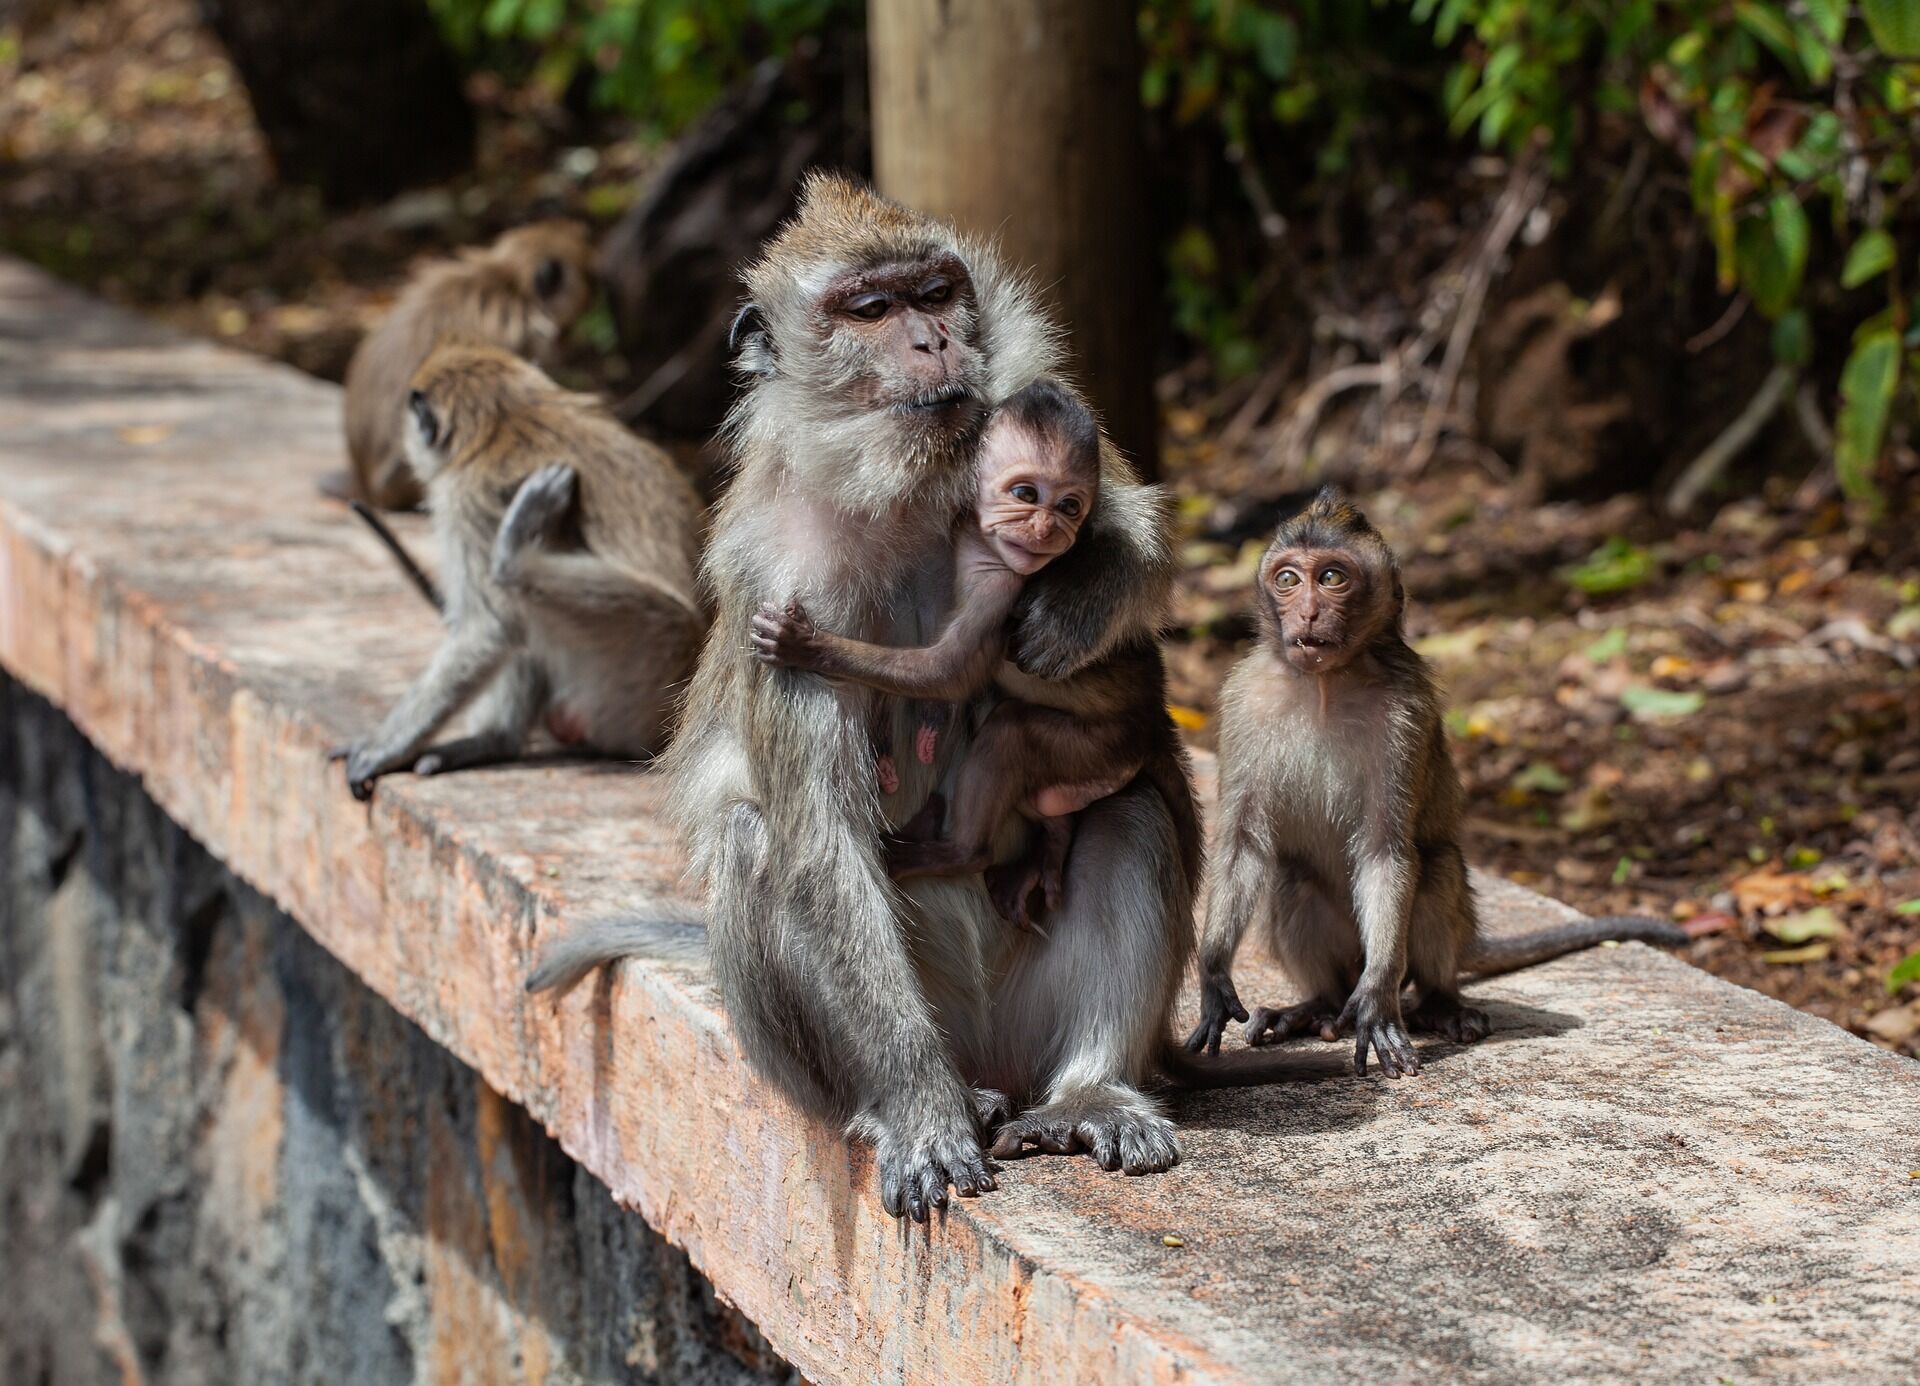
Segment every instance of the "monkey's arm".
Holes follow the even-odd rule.
[[[1403,1022],[1400,995],[1405,976],[1417,859],[1412,837],[1414,784],[1411,753],[1397,746],[1385,757],[1391,767],[1380,782],[1366,789],[1368,807],[1365,820],[1352,845],[1352,901],[1365,959],[1362,975],[1340,1016],[1340,1025],[1352,1022],[1356,1039],[1355,1072],[1364,1074],[1370,1046],[1377,1054],[1383,1073],[1392,1078],[1418,1073],[1420,1064]]]
[[[959,606],[933,646],[907,648],[876,645],[817,629],[797,599],[783,609],[764,604],[752,619],[750,639],[756,656],[767,663],[806,669],[832,677],[850,680],[892,695],[944,702],[964,701],[984,689],[1004,657],[1004,625],[1021,583],[1010,573],[1007,580],[983,578],[968,586]]]
[[[1100,498],[1074,547],[1025,584],[1008,638],[1008,652],[1021,671],[1043,679],[1062,679],[1081,669],[1130,636],[1154,634],[1164,615],[1176,567],[1169,537],[1169,502],[1163,488],[1136,483],[1116,456],[1103,472]]]
[[[346,769],[348,784],[357,799],[369,799],[374,780],[411,762],[436,729],[466,704],[497,671],[509,652],[504,630],[492,614],[483,610],[467,614],[437,649],[431,663],[373,734],[350,749]]]
[[[578,502],[578,477],[573,467],[555,463],[537,471],[520,485],[494,539],[489,575],[496,584],[530,602],[590,617],[615,615],[624,610],[667,608],[703,625],[705,618],[693,596],[664,583],[615,565],[588,549],[561,550],[550,546],[557,529],[574,511]]]
[[[1232,963],[1246,928],[1264,893],[1271,891],[1275,864],[1274,845],[1261,829],[1263,820],[1246,788],[1234,782],[1239,776],[1237,761],[1222,766],[1221,813],[1214,854],[1208,868],[1208,906],[1200,958],[1201,1020],[1185,1041],[1187,1050],[1217,1055],[1228,1019],[1244,1023],[1250,1018],[1232,982]]]

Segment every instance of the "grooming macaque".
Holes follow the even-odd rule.
[[[912,700],[761,663],[747,638],[754,613],[798,599],[820,627],[883,646],[921,646],[952,614],[955,517],[973,494],[976,433],[989,408],[1057,367],[1056,335],[1027,290],[988,250],[841,177],[813,176],[798,214],[745,274],[752,299],[735,323],[736,362],[750,383],[729,427],[739,470],[719,510],[705,571],[719,608],[670,754],[674,807],[706,889],[711,956],[735,1035],[756,1067],[797,1101],[872,1142],[882,1206],[922,1221],[950,1196],[993,1188],[982,1135],[998,1154],[1086,1149],[1105,1167],[1157,1171],[1179,1158],[1172,1127],[1140,1087],[1162,1073],[1171,1004],[1190,948],[1197,824],[1178,744],[1170,733],[1149,753],[1149,772],[1079,813],[1064,898],[1045,939],[997,925],[992,904],[974,879],[887,879],[881,836],[916,815],[938,780],[968,758],[969,718],[955,717],[928,766],[903,755],[892,793],[876,784],[873,727],[901,746],[916,734],[922,709]],[[1074,546],[1024,583],[1005,639],[1012,662],[1035,680],[1063,680],[1128,644],[1158,678],[1154,633],[1173,571],[1164,499],[1103,445],[1098,507],[1084,518]],[[564,935],[533,980],[557,985],[634,947],[635,927],[613,923]],[[1012,816],[995,847],[1010,855],[1026,828]],[[1006,1094],[1035,1108],[1008,1120]]]
[[[1220,797],[1201,957],[1202,1017],[1186,1047],[1216,1053],[1228,1018],[1244,1021],[1251,1044],[1314,1032],[1329,1040],[1352,1028],[1356,1071],[1364,1073],[1370,1048],[1389,1078],[1415,1074],[1421,1066],[1408,1027],[1471,1043],[1490,1033],[1490,1018],[1460,1000],[1460,977],[1510,971],[1610,940],[1636,939],[1668,945],[1685,943],[1684,933],[1663,921],[1625,917],[1596,919],[1516,937],[1482,937],[1461,849],[1462,789],[1444,737],[1441,703],[1426,663],[1402,638],[1403,588],[1394,554],[1360,511],[1325,490],[1304,511],[1281,525],[1258,570],[1260,641],[1225,681],[1219,721]],[[1230,969],[1242,934],[1264,902],[1268,945],[1306,999],[1287,1008],[1246,1011],[1235,992]],[[1410,979],[1419,999],[1403,1017],[1401,992]]]
[[[955,606],[937,640],[927,647],[899,648],[872,644],[817,629],[800,602],[763,606],[753,619],[751,639],[761,660],[852,681],[899,697],[958,703],[979,696],[996,682],[1005,696],[981,724],[958,774],[946,839],[920,840],[912,828],[887,840],[886,862],[893,877],[978,874],[991,867],[996,830],[1016,810],[1039,823],[1045,840],[1039,859],[1012,863],[989,882],[998,909],[1009,921],[1037,931],[1028,903],[1037,886],[1050,912],[1059,910],[1075,811],[1131,782],[1168,728],[1157,661],[1142,645],[1131,645],[1062,680],[1034,679],[1005,663],[1006,624],[1028,580],[1072,547],[1081,525],[1097,505],[1101,463],[1098,425],[1083,403],[1059,383],[1044,379],[1031,384],[995,409],[979,446],[976,502],[957,520],[953,533]],[[914,739],[922,758],[931,758],[935,728],[925,724]]]
[[[408,389],[415,373],[435,347],[447,343],[494,347],[543,364],[589,303],[592,290],[592,249],[585,226],[570,221],[547,221],[510,230],[486,248],[463,251],[457,258],[430,264],[416,273],[389,313],[358,346],[346,373],[344,410],[351,476],[338,479],[349,496],[388,510],[417,507],[425,493],[424,481],[408,465],[405,448]]]
[[[348,751],[346,777],[356,797],[367,798],[377,777],[407,767],[426,774],[513,759],[538,721],[563,745],[637,759],[661,750],[673,697],[690,670],[706,623],[695,593],[699,507],[692,489],[661,450],[626,431],[594,398],[562,390],[534,366],[499,349],[448,345],[434,352],[414,377],[407,401],[407,455],[428,489],[445,590],[446,635],[429,666],[374,733]],[[467,705],[474,704],[472,734],[428,749],[429,738]]]

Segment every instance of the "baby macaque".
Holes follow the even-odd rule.
[[[1315,1032],[1330,1040],[1349,1028],[1356,1037],[1355,1068],[1363,1074],[1371,1047],[1388,1077],[1416,1074],[1420,1066],[1407,1026],[1469,1043],[1490,1033],[1490,1018],[1460,1000],[1460,976],[1508,972],[1607,941],[1635,939],[1675,947],[1685,933],[1661,920],[1628,917],[1599,918],[1516,937],[1482,937],[1460,843],[1464,794],[1444,736],[1441,702],[1426,663],[1402,638],[1403,588],[1394,554],[1357,508],[1326,489],[1303,511],[1281,525],[1258,570],[1260,640],[1225,681],[1219,721],[1219,807],[1201,958],[1202,1016],[1186,1047],[1216,1053],[1229,1018],[1245,1022],[1250,1043]],[[1235,991],[1230,971],[1238,943],[1264,900],[1268,913],[1260,920],[1272,951],[1306,999],[1295,1006],[1246,1012]],[[1419,999],[1403,1020],[1401,991],[1410,979]]]
[[[408,465],[404,450],[408,384],[432,350],[445,343],[491,346],[545,365],[566,333],[586,309],[592,294],[592,246],[584,225],[556,219],[509,230],[487,248],[465,250],[455,259],[433,263],[417,272],[386,317],[360,343],[345,375],[345,427],[352,475],[329,478],[322,488],[386,509],[409,509],[421,504],[425,486]]]
[[[759,659],[862,684],[892,695],[949,703],[966,703],[996,683],[1005,697],[983,722],[958,773],[947,838],[933,837],[941,805],[937,798],[886,845],[889,871],[896,877],[973,874],[989,868],[996,829],[1015,810],[1038,822],[1045,836],[1039,858],[996,873],[990,883],[996,906],[1009,921],[1034,930],[1030,896],[1037,886],[1049,910],[1058,910],[1072,835],[1071,814],[1127,785],[1138,773],[1165,727],[1163,681],[1140,649],[1124,649],[1065,679],[1047,680],[1024,675],[1004,658],[1008,620],[1027,580],[1070,549],[1099,496],[1100,449],[1097,423],[1075,394],[1044,378],[1009,398],[991,415],[978,448],[976,505],[955,522],[955,607],[934,644],[914,649],[876,645],[817,629],[799,602],[763,606],[751,622],[751,642]],[[930,763],[937,728],[929,723],[919,732],[917,753]],[[882,752],[882,788],[889,777]]]
[[[629,433],[595,398],[563,390],[532,364],[495,348],[446,346],[434,352],[414,377],[407,405],[409,459],[426,483],[441,556],[446,634],[430,665],[374,732],[347,751],[346,779],[357,798],[369,797],[376,777],[408,767],[423,775],[513,759],[539,720],[560,744],[636,759],[661,751],[675,695],[692,668],[706,623],[694,586],[701,513],[696,494],[663,451]],[[476,709],[472,734],[429,749],[433,734],[470,703]]]

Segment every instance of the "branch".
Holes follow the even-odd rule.
[[[1705,490],[1715,482],[1733,459],[1749,445],[1784,402],[1796,379],[1795,368],[1776,363],[1742,412],[1687,466],[1670,491],[1664,508],[1670,516],[1679,517],[1687,513]]]

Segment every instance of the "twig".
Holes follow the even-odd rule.
[[[1813,383],[1808,381],[1801,384],[1795,396],[1795,414],[1803,433],[1816,455],[1816,464],[1794,493],[1793,504],[1799,509],[1810,510],[1820,505],[1835,489],[1835,478],[1832,465],[1834,443],[1833,434],[1821,410]]]
[[[1467,273],[1466,281],[1440,369],[1438,387],[1431,395],[1407,464],[1409,475],[1420,476],[1433,456],[1443,418],[1451,402],[1497,266],[1513,240],[1547,192],[1547,178],[1536,156],[1530,155],[1515,168],[1485,238]]]
[[[1684,347],[1688,354],[1697,355],[1724,339],[1743,317],[1751,299],[1743,292],[1734,298],[1716,322],[1685,342]]]
[[[1313,381],[1296,400],[1274,449],[1279,455],[1283,469],[1295,460],[1304,461],[1321,413],[1333,397],[1348,390],[1369,386],[1385,387],[1398,373],[1399,365],[1397,358],[1391,357],[1386,361],[1354,364],[1333,370]]]
[[[1678,517],[1687,513],[1705,490],[1711,486],[1735,457],[1746,448],[1784,402],[1796,379],[1795,368],[1776,363],[1746,406],[1707,447],[1688,464],[1669,492],[1665,507],[1670,516]]]

